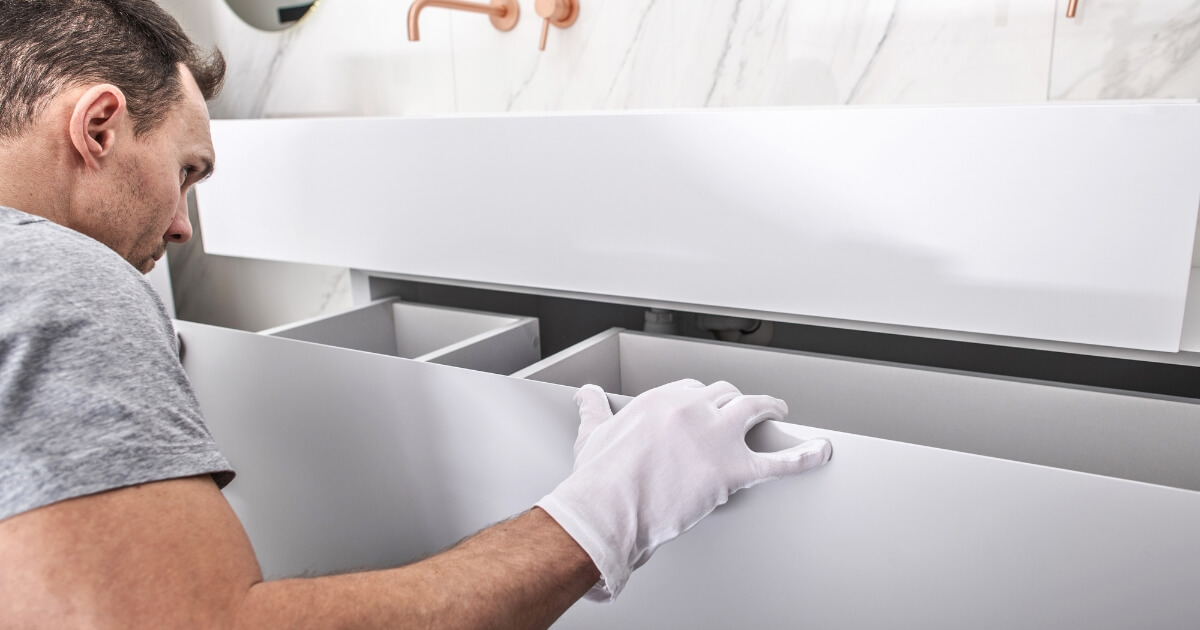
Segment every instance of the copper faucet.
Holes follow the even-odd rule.
[[[549,28],[552,24],[560,28],[570,27],[575,21],[579,12],[579,0],[537,0],[535,4],[535,10],[544,20],[540,37],[539,50],[545,51]]]
[[[419,41],[419,34],[418,21],[420,13],[425,7],[435,7],[479,13],[488,14],[492,23],[498,30],[507,31],[515,27],[519,17],[519,8],[517,0],[492,0],[488,3],[472,2],[460,0],[415,0],[411,6],[408,16],[408,36],[410,41]]]

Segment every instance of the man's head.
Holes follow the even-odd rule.
[[[184,242],[192,235],[186,207],[186,189],[211,171],[213,155],[205,102],[219,90],[224,74],[224,62],[219,53],[203,56],[174,20],[152,0],[0,0],[0,203],[52,219],[103,242],[145,273],[165,249],[165,242]]]

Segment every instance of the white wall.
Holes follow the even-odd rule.
[[[1026,102],[1065,98],[1200,96],[1200,0],[1081,0],[1078,18],[1065,19],[1066,0],[580,0],[579,20],[568,30],[551,29],[546,52],[536,49],[541,23],[530,0],[521,0],[522,17],[514,30],[500,33],[481,15],[428,8],[421,17],[421,42],[406,41],[407,2],[392,0],[323,0],[297,27],[270,34],[244,25],[221,0],[161,0],[198,42],[221,47],[229,63],[226,89],[210,108],[215,118],[347,115],[419,115],[490,112],[853,104]],[[262,329],[350,304],[346,270],[204,256],[200,250],[197,243],[171,251],[178,314],[184,319],[247,329]]]

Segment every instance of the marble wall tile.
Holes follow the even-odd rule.
[[[459,112],[587,110],[638,108],[642,109],[779,104],[779,83],[784,57],[788,2],[779,0],[647,0],[629,1],[583,0],[578,21],[568,29],[551,28],[546,52],[537,49],[541,20],[530,10],[509,33],[500,33],[475,16],[456,14],[452,17],[455,40],[455,81]]]
[[[430,45],[418,47],[407,42],[407,2],[325,0],[296,25],[281,31],[265,32],[245,24],[220,0],[159,0],[162,5],[172,12],[194,39],[203,45],[220,47],[228,62],[225,91],[209,105],[213,118],[244,118],[335,115],[397,115],[454,111],[449,14],[426,14],[421,28]]]
[[[794,3],[790,17],[789,58],[798,75],[796,87],[804,103],[881,104],[906,104],[988,102],[1036,102],[1044,100],[1048,80],[1054,18],[1052,0],[853,0],[840,3]]]
[[[211,1],[181,0],[159,0],[160,4],[176,17],[192,39],[202,46],[220,48],[227,61],[225,90],[209,104],[210,114],[216,118],[245,118],[261,116],[278,65],[286,54],[299,28],[273,32],[258,31],[243,22],[221,0]]]
[[[793,3],[789,6],[786,49],[788,102],[803,105],[845,104],[851,102],[858,93],[862,79],[882,50],[891,28],[898,0],[846,0],[845,2]]]
[[[1076,17],[1070,20],[1064,17],[1067,0],[1059,0],[1051,81],[1049,95],[1053,99],[1140,98],[1200,98],[1200,0],[1080,0]]]
[[[295,39],[273,75],[273,83],[263,111],[264,116],[360,115],[404,115],[452,112],[455,106],[450,15],[447,11],[426,10],[420,20],[422,42],[414,43],[407,40],[407,2],[349,1],[321,2],[295,30]]]
[[[476,112],[731,106],[769,106],[862,103],[1036,102],[1046,98],[1055,8],[1052,0],[854,0],[793,2],[761,0],[645,0],[631,2],[585,1],[576,25],[564,30],[552,29],[546,53],[535,50],[541,21],[527,16],[509,33],[498,33],[477,16],[454,14],[457,111]]]

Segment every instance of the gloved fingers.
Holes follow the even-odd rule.
[[[579,432],[574,447],[574,453],[576,458],[591,434],[604,422],[613,416],[607,397],[603,389],[597,385],[589,384],[583,386],[576,392],[574,400],[578,408],[580,419]]]
[[[757,478],[750,480],[746,487],[765,481],[797,475],[825,464],[832,458],[833,450],[831,442],[824,438],[816,438],[807,440],[796,446],[780,451],[769,453],[753,453],[756,463]]]
[[[742,395],[739,389],[727,381],[717,381],[704,388],[707,396],[718,408],[722,408],[738,397]]]
[[[765,395],[738,395],[721,408],[721,415],[730,421],[741,424],[743,434],[759,423],[768,419],[783,420],[788,415],[788,406],[784,400]]]
[[[706,387],[703,383],[695,379],[688,378],[663,385],[655,389],[676,388],[685,388],[698,389]]]

